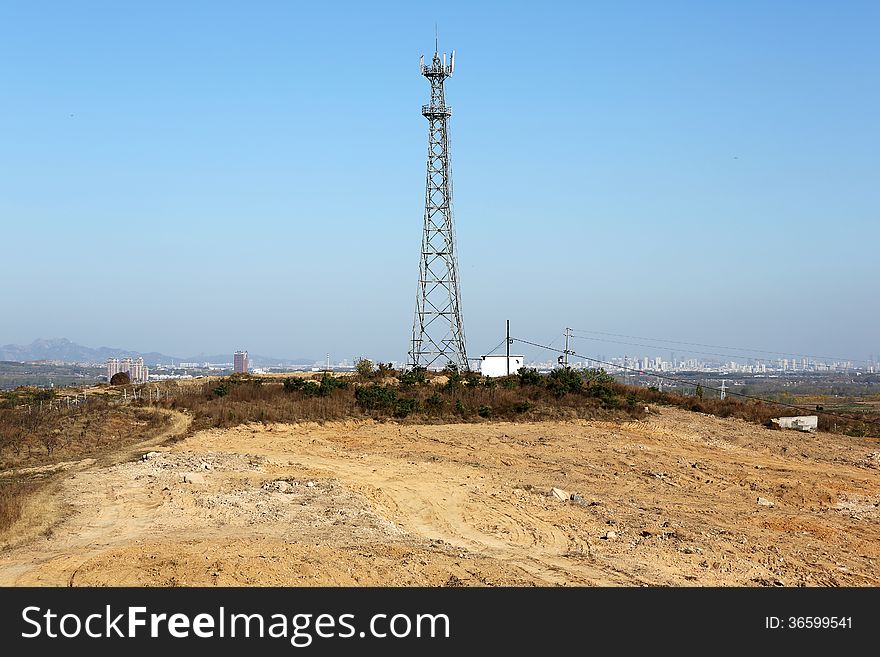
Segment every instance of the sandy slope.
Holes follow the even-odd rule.
[[[55,494],[62,514],[48,536],[18,542],[0,553],[0,584],[203,585],[293,584],[434,585],[880,585],[876,561],[880,556],[880,445],[867,439],[771,431],[736,420],[725,420],[664,408],[644,421],[625,424],[579,422],[522,424],[402,425],[367,422],[261,426],[204,431],[140,460],[72,469]],[[575,496],[562,501],[548,493],[553,486]]]

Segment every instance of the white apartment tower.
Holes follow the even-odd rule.
[[[149,371],[142,357],[140,357],[134,360],[130,358],[108,358],[106,362],[108,383],[113,375],[120,372],[128,373],[132,383],[146,383],[149,378]]]

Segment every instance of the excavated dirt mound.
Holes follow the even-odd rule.
[[[664,408],[637,422],[622,424],[580,421],[521,424],[402,425],[370,422],[253,426],[204,431],[133,461],[106,466],[90,464],[62,474],[46,512],[55,522],[37,538],[10,536],[0,555],[0,585],[726,585],[880,585],[880,465],[876,440],[769,430],[742,422]]]

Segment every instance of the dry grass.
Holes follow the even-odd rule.
[[[795,415],[800,413],[790,406],[783,406],[768,402],[731,397],[724,399],[702,399],[698,397],[658,391],[639,387],[625,386],[617,384],[616,388],[629,394],[634,394],[640,402],[668,405],[725,418],[734,417],[770,427],[770,418]],[[859,437],[880,437],[880,413],[865,413],[860,417],[856,415],[843,413],[831,415],[815,409],[815,405],[804,404],[800,414],[819,415],[819,430]]]
[[[39,486],[37,482],[21,482],[17,481],[9,482],[3,481],[0,485],[0,533],[7,531],[21,516],[25,499],[36,491]]]
[[[0,409],[0,469],[49,464],[65,460],[96,456],[148,437],[168,425],[168,416],[151,409],[118,405],[102,399],[95,399],[83,406],[40,412],[24,408]]]

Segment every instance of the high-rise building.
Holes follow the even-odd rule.
[[[129,375],[132,383],[143,383],[147,381],[147,369],[142,358],[138,358],[132,362],[129,370]]]
[[[107,381],[109,382],[112,377],[120,371],[120,360],[117,358],[108,358],[106,362],[107,370]]]
[[[149,371],[144,362],[143,358],[140,357],[135,360],[131,358],[108,358],[106,362],[108,383],[114,374],[121,372],[129,374],[131,383],[146,383],[149,379]]]
[[[248,351],[236,351],[234,354],[234,373],[247,373],[249,368]]]

